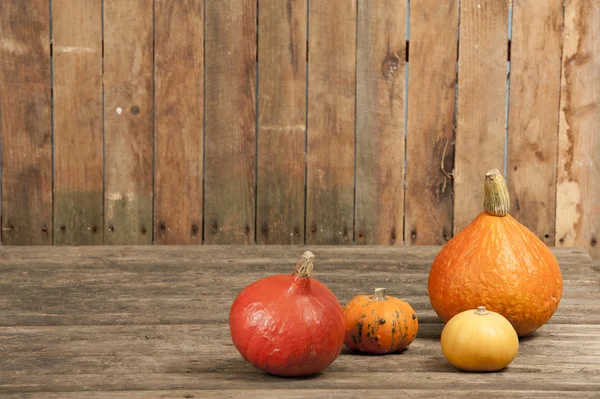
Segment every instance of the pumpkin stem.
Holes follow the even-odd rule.
[[[477,315],[487,315],[489,313],[484,306],[478,306],[476,311],[474,313]]]
[[[506,182],[498,170],[499,169],[492,169],[491,171],[487,172],[484,185],[484,208],[486,212],[492,215],[502,217],[508,214],[510,209],[510,200]]]
[[[375,300],[385,300],[386,298],[385,293],[386,295],[386,289],[384,288],[375,288],[375,290],[372,299]]]
[[[302,255],[295,268],[295,274],[301,277],[307,278],[311,276],[314,266],[313,262],[314,258],[314,254],[309,251],[305,251]]]

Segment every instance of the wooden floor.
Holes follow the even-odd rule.
[[[462,398],[468,395],[475,398],[556,397],[600,398],[600,261],[592,261],[584,251],[576,249],[556,249],[565,282],[563,301],[551,321],[532,336],[521,339],[520,351],[514,362],[502,373],[461,373],[444,361],[438,341],[442,328],[426,296],[427,271],[439,247],[310,247],[315,254],[315,277],[328,285],[343,304],[358,293],[371,291],[375,286],[387,287],[389,295],[405,298],[419,312],[420,332],[408,351],[401,354],[375,357],[356,355],[344,349],[339,358],[324,372],[311,378],[287,379],[266,375],[244,361],[232,345],[227,323],[229,308],[236,294],[247,284],[269,274],[290,273],[304,248],[298,247],[60,247],[30,248],[3,247],[0,251],[0,398],[206,398],[215,397],[272,398],[373,397]]]

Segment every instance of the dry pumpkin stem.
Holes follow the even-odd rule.
[[[314,259],[314,254],[309,251],[305,251],[302,255],[295,268],[295,272],[299,277],[303,277],[307,278],[311,276],[313,271],[314,265],[313,263]]]
[[[475,312],[474,312],[475,314],[483,316],[484,315],[488,315],[489,313],[484,306],[478,306]]]
[[[486,212],[492,215],[502,217],[508,214],[510,209],[510,200],[507,186],[505,181],[498,169],[492,169],[491,171],[487,172],[484,185],[484,208]]]
[[[384,288],[375,288],[375,290],[372,299],[375,300],[384,300],[386,299],[385,295],[386,293],[386,289]]]

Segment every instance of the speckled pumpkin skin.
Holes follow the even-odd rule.
[[[373,295],[359,295],[351,300],[343,309],[346,326],[346,331],[344,344],[353,350],[375,354],[384,354],[399,351],[407,348],[414,340],[418,331],[418,319],[414,310],[408,303],[400,299],[388,296],[383,300],[373,300]]]
[[[475,220],[445,245],[434,261],[430,271],[428,282],[428,294],[433,308],[445,324],[458,313],[481,306],[491,311],[499,313],[509,320],[520,337],[536,330],[549,320],[556,310],[562,297],[563,281],[558,262],[549,248],[528,229],[509,215],[501,217],[482,212]]]

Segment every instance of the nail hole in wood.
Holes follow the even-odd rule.
[[[197,224],[192,224],[191,229],[192,233],[192,237],[193,236],[197,235],[199,229],[198,228]]]
[[[115,229],[113,225],[109,225],[108,228],[108,229],[110,232],[114,232]]]
[[[141,230],[140,229],[142,235],[145,235],[147,231],[145,227],[142,227]]]

